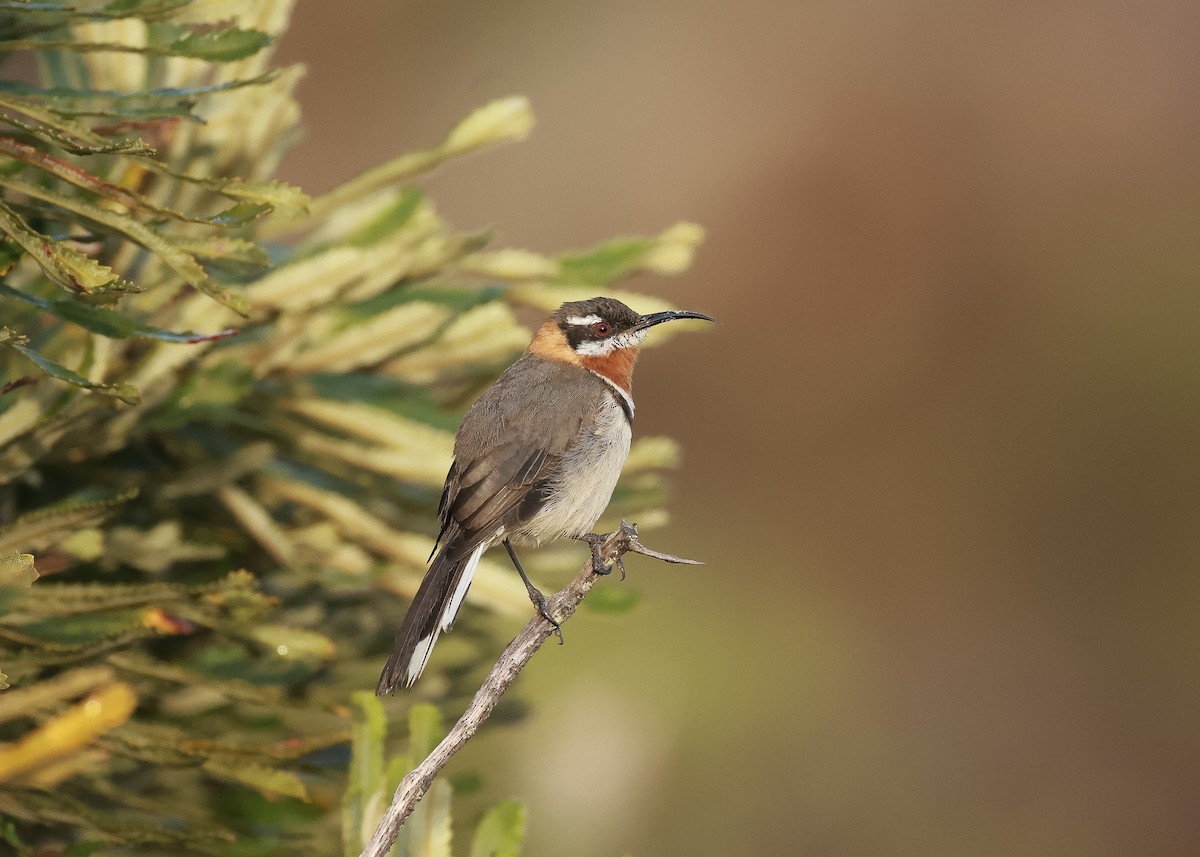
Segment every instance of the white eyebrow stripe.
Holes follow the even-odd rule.
[[[567,322],[572,325],[583,326],[599,323],[603,319],[599,316],[594,314],[590,314],[585,316],[578,316],[568,317]]]

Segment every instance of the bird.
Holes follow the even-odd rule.
[[[629,452],[635,408],[632,393],[632,374],[641,344],[652,326],[679,319],[715,320],[698,312],[676,310],[639,314],[616,298],[599,297],[564,303],[537,328],[526,351],[467,409],[455,437],[454,453],[438,506],[439,531],[427,572],[403,620],[375,691],[380,697],[412,685],[421,674],[441,633],[451,629],[482,555],[492,546],[502,544],[525,584],[534,607],[561,632],[546,607],[546,599],[528,579],[512,544],[539,545],[565,536],[590,543],[594,571],[606,574],[592,528],[607,506]]]

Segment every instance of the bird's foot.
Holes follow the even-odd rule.
[[[550,611],[547,599],[544,594],[530,583],[526,581],[527,592],[539,615],[552,626],[552,633],[556,635],[561,646],[565,642],[560,622],[556,620]]]
[[[541,591],[533,585],[518,558],[509,540],[505,538],[503,544],[522,580],[527,590],[528,595],[540,616],[552,625],[552,632],[558,636],[559,644],[563,645],[565,641],[563,635],[560,622],[556,620],[550,611],[547,600]]]
[[[593,573],[600,575],[610,574],[613,566],[605,561],[600,549],[609,536],[601,534],[583,534],[574,538],[585,542],[590,546]],[[620,579],[625,580],[626,572],[622,558],[617,558],[615,564],[620,570]]]

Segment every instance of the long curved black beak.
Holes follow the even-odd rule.
[[[715,319],[700,313],[681,310],[670,310],[641,316],[640,321],[635,325],[634,330],[640,331],[664,322],[680,319],[697,319],[716,323]]]

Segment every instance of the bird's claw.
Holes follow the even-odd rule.
[[[611,573],[612,567],[604,561],[601,551],[601,547],[608,537],[600,534],[585,534],[577,537],[578,539],[586,542],[590,546],[592,569],[593,573],[599,575],[607,575]],[[618,558],[617,563],[621,568],[621,579],[623,580],[625,575],[623,563]]]
[[[565,642],[560,622],[554,618],[549,609],[547,600],[541,591],[531,585],[528,588],[529,596],[539,615],[549,623],[552,627],[551,633],[557,636],[560,644],[562,646]]]

